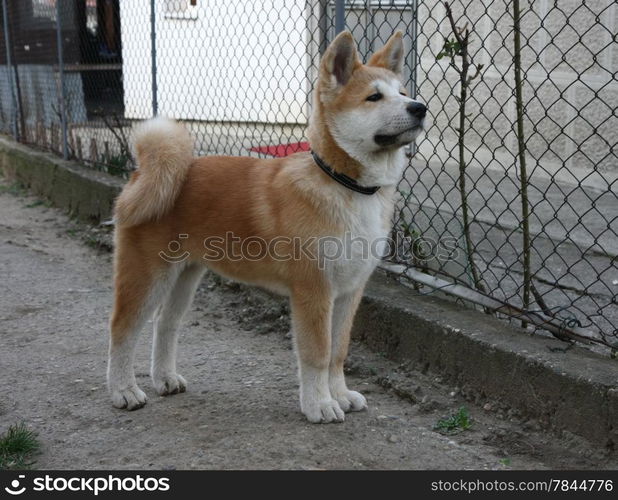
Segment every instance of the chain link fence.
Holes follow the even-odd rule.
[[[401,183],[393,231],[397,243],[385,265],[423,293],[446,293],[494,314],[518,319],[529,328],[548,330],[561,339],[612,348],[618,340],[618,266],[618,183],[618,79],[618,5],[613,0],[464,0],[445,2],[362,0],[268,0],[261,2],[190,0],[1,0],[0,75],[0,130],[22,141],[126,178],[134,166],[127,138],[133,122],[161,113],[185,122],[197,139],[197,154],[280,156],[309,149],[305,136],[320,55],[339,30],[346,28],[353,32],[363,58],[379,47],[397,30],[403,30],[407,49],[404,79],[410,92],[428,105],[430,122],[426,134],[409,152],[410,160]]]

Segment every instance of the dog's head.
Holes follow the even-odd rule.
[[[330,45],[322,57],[317,92],[318,104],[321,108],[322,120],[339,146],[353,158],[359,159],[366,156],[399,148],[414,141],[423,129],[426,109],[423,104],[409,97],[402,83],[404,52],[401,31],[394,34],[382,49],[375,53],[365,65],[360,62],[354,39],[349,32],[342,32]]]

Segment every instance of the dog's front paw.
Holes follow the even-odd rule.
[[[312,423],[322,423],[343,422],[345,417],[343,412],[336,400],[330,399],[331,400],[321,401],[307,402],[303,404],[301,410],[308,420]]]
[[[361,393],[354,391],[347,390],[340,393],[333,395],[339,404],[340,408],[345,412],[349,412],[360,411],[367,409],[367,402],[365,397]]]
[[[163,375],[156,375],[152,376],[155,389],[159,395],[164,396],[185,392],[187,387],[187,382],[180,374],[165,374]]]
[[[111,393],[113,406],[117,408],[130,410],[128,411],[136,410],[143,407],[147,401],[147,396],[136,384],[127,388],[119,389],[112,389]]]

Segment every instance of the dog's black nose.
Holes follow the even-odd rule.
[[[407,107],[407,111],[413,116],[419,119],[426,117],[427,108],[424,104],[417,102],[411,102]]]

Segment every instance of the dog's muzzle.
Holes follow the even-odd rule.
[[[421,121],[425,118],[427,111],[427,107],[423,104],[419,102],[412,102],[407,105],[406,109],[409,114],[420,121]]]
[[[382,148],[386,148],[395,146],[399,147],[410,143],[415,140],[419,133],[424,129],[425,119],[427,112],[427,107],[422,103],[414,101],[409,103],[405,108],[410,118],[405,121],[409,121],[410,125],[399,132],[383,134],[378,133],[374,137],[374,142]]]

